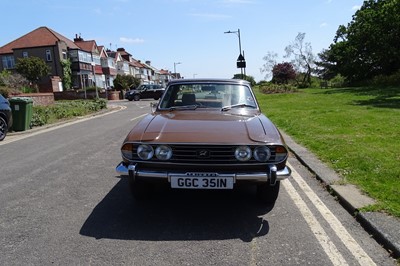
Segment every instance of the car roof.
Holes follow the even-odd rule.
[[[239,79],[226,79],[206,78],[198,78],[196,79],[176,79],[169,81],[168,85],[181,84],[201,83],[212,83],[231,84],[237,84],[250,85],[250,83],[248,81]]]

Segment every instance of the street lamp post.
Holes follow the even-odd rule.
[[[174,71],[175,79],[177,79],[176,65],[181,64],[183,63],[179,62],[174,62]]]
[[[244,50],[242,55],[241,40],[240,33],[240,29],[236,30],[238,31],[227,31],[223,33],[228,34],[229,34],[233,33],[237,35],[239,40],[239,56],[237,60],[237,67],[240,68],[241,68],[241,72],[242,78],[244,77],[243,74],[243,68],[245,73],[246,62],[245,61],[244,54]]]
[[[95,69],[95,62],[91,62],[93,74],[93,79],[92,81],[94,84],[96,92],[96,99],[100,98],[99,97],[98,90],[96,82]]]

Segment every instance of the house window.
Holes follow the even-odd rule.
[[[67,58],[67,51],[63,49],[62,52],[62,57],[65,61]]]
[[[51,52],[50,50],[46,50],[46,61],[52,61],[52,57]]]
[[[8,56],[3,56],[2,59],[3,68],[6,69],[14,69],[15,67],[15,61],[14,56],[10,55]]]
[[[27,58],[28,56],[28,52],[23,52],[22,54],[23,58]]]

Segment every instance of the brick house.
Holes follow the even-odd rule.
[[[148,62],[144,63],[133,58],[130,53],[126,52],[124,48],[119,48],[115,51],[106,50],[103,46],[98,46],[95,40],[86,41],[77,34],[73,41],[47,27],[40,27],[5,45],[0,48],[0,71],[7,70],[14,72],[18,58],[23,58],[31,56],[39,57],[45,61],[50,68],[50,74],[38,82],[40,92],[56,92],[64,90],[62,85],[63,69],[60,61],[69,59],[71,61],[72,81],[73,88],[80,89],[91,86],[96,86],[102,88],[108,88],[113,86],[113,82],[117,74],[128,75],[132,75],[140,79],[142,83],[159,83],[164,84],[170,79],[171,75],[167,70],[161,73]]]
[[[18,58],[23,58],[31,56],[39,57],[45,61],[50,68],[51,73],[38,82],[40,92],[50,92],[63,90],[60,80],[61,80],[63,73],[61,61],[68,58],[68,51],[71,49],[80,49],[73,41],[54,31],[46,27],[40,27],[1,47],[0,48],[0,59],[1,57],[0,71],[6,70],[15,71],[15,67]]]
[[[102,46],[97,46],[96,40],[90,40],[86,41],[80,36],[75,35],[74,42],[80,49],[71,49],[69,52],[69,57],[72,63],[71,67],[73,79],[73,86],[77,88],[92,86],[96,86],[100,88],[106,88],[106,78],[103,72],[103,67],[102,56],[104,56]]]

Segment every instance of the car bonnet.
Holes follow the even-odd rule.
[[[270,143],[275,143],[280,144],[282,140],[278,131],[271,121],[263,115],[249,116],[243,116],[217,112],[202,112],[190,111],[180,112],[178,111],[147,116],[135,127],[127,137],[126,141],[139,141],[165,143],[188,143],[243,144]]]

